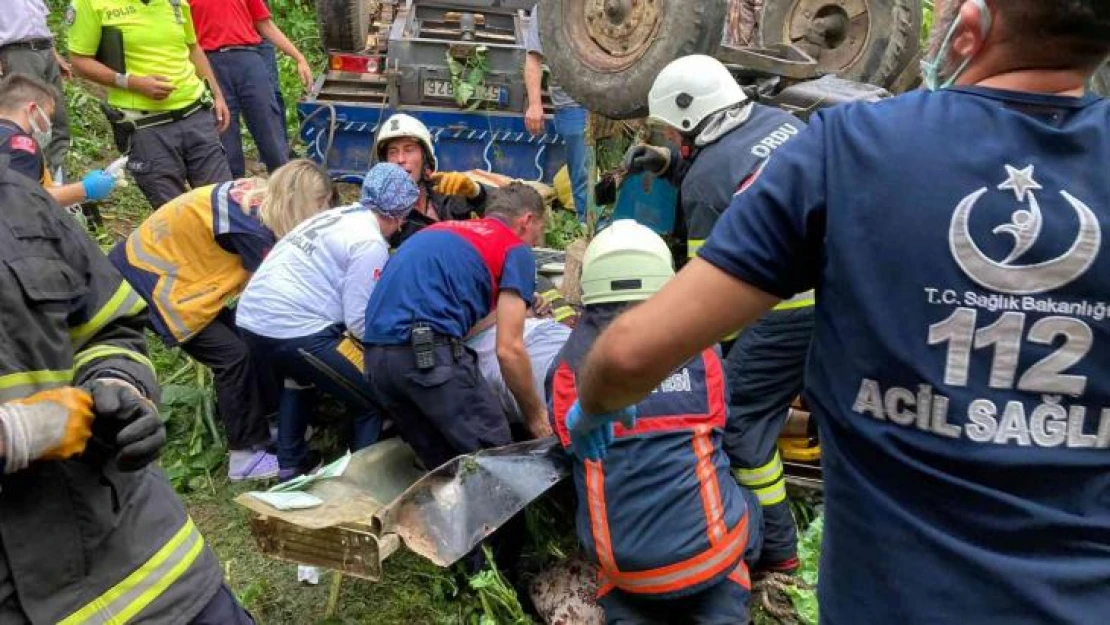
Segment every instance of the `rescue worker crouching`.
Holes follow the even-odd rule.
[[[277,412],[277,388],[268,368],[260,368],[236,328],[234,311],[226,306],[241,292],[275,242],[310,216],[328,208],[333,199],[333,187],[325,172],[308,160],[294,160],[278,169],[269,180],[247,179],[196,189],[159,208],[109,253],[111,261],[149,305],[149,324],[168,346],[177,346],[213,371],[218,411],[225,427],[230,451],[229,478],[235,480],[276,478],[278,471],[277,458],[266,451],[272,440],[267,420]]]
[[[387,238],[399,229],[420,195],[410,175],[395,164],[379,163],[366,175],[359,203],[325,211],[302,223],[276,245],[249,283],[238,304],[236,321],[248,344],[260,359],[272,365],[285,382],[278,414],[278,445],[279,479],[285,481],[316,467],[320,456],[308,450],[304,438],[312,413],[307,386],[313,386],[343,401],[355,411],[350,447],[353,452],[377,442],[383,419],[368,395],[362,352],[366,304],[389,257]]]
[[[659,73],[649,95],[649,122],[663,126],[682,151],[644,145],[632,146],[624,159],[629,172],[650,171],[669,178],[680,189],[679,206],[685,221],[689,258],[696,254],[736,194],[755,176],[773,149],[797,135],[805,123],[780,109],[751,102],[726,68],[713,57],[695,55],[676,60]],[[731,456],[737,460],[737,475],[741,483],[756,492],[763,507],[765,531],[760,570],[789,573],[798,569],[796,526],[787,499],[784,468],[777,444],[794,399],[803,390],[805,363],[814,327],[813,291],[789,299],[738,334],[725,339],[730,421],[724,440]]]
[[[468,219],[482,216],[488,195],[487,189],[462,172],[439,172],[431,133],[421,121],[406,114],[395,114],[385,121],[376,138],[374,152],[377,162],[387,162],[399,165],[409,173],[420,188],[420,199],[401,230],[390,238],[391,245],[397,247],[418,231],[436,222]]]
[[[32,181],[8,168],[7,157],[0,156],[0,290],[5,312],[0,317],[0,340],[5,346],[0,363],[0,463],[0,532],[4,537],[0,555],[0,623],[62,623],[67,624],[121,622],[249,625],[252,621],[223,584],[222,569],[159,467],[153,464],[166,440],[156,406],[159,390],[143,337],[142,300],[112,267],[94,241]]]
[[[755,497],[734,481],[721,441],[728,417],[723,367],[716,348],[707,349],[679,368],[647,398],[619,414],[600,416],[606,424],[586,423],[577,402],[577,380],[583,360],[600,333],[621,313],[651,296],[674,275],[671,253],[661,237],[633,220],[618,220],[598,235],[587,248],[583,262],[582,283],[585,312],[548,375],[553,426],[563,446],[573,454],[573,477],[578,497],[577,525],[580,543],[599,568],[599,601],[610,623],[747,623],[750,594],[749,564],[756,559],[761,541],[761,513]],[[594,436],[604,437],[606,444],[594,445]]]
[[[68,206],[86,201],[98,201],[107,198],[118,182],[115,177],[100,170],[94,170],[85,175],[81,182],[54,186],[44,156],[45,146],[52,144],[52,121],[61,94],[50,85],[28,75],[12,74],[0,80],[0,154],[8,154],[10,168],[42,185],[59,205]]]

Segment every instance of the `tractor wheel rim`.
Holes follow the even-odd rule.
[[[851,66],[860,58],[868,43],[871,33],[871,23],[866,0],[800,0],[793,7],[784,25],[784,40],[797,45],[817,59],[821,70],[836,72]]]
[[[624,69],[633,64],[650,45],[660,26],[660,5],[669,0],[585,0],[583,12],[571,18],[582,23],[584,33],[593,45],[584,47],[593,49],[583,50],[587,61],[599,69],[613,71]]]

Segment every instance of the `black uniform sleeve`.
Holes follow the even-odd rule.
[[[232,232],[216,235],[216,240],[219,245],[230,252],[239,255],[244,269],[252,273],[256,271],[272,247],[273,243],[251,233]]]
[[[84,293],[73,302],[67,319],[74,356],[74,385],[80,385],[98,378],[115,378],[129,382],[157,403],[159,399],[159,389],[153,364],[148,357],[144,333],[146,304],[116,270],[89,235],[73,220],[59,213],[59,224],[63,241],[63,251],[70,266],[79,270],[84,289]]]

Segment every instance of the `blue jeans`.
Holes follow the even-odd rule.
[[[554,117],[555,130],[565,139],[568,173],[571,181],[576,210],[581,221],[586,218],[588,186],[587,149],[585,137],[587,118],[587,111],[578,105],[554,110]]]
[[[287,382],[282,392],[278,413],[278,437],[277,446],[279,465],[282,469],[300,468],[309,451],[304,440],[306,430],[312,419],[311,396],[307,389],[288,384],[290,380],[302,386],[314,385],[318,389],[342,401],[355,410],[350,449],[355,452],[376,442],[381,432],[382,419],[369,397],[370,391],[364,379],[361,344],[344,336],[341,326],[334,326],[318,333],[297,339],[270,339],[243,330],[245,340],[260,359],[269,363]]]
[[[256,47],[231,49],[209,53],[209,59],[230,113],[230,125],[221,137],[233,178],[242,178],[245,173],[245,161],[243,152],[239,118],[243,117],[259,151],[260,157],[270,173],[288,161],[288,146],[285,138],[284,119],[274,95],[274,86],[263,51]]]

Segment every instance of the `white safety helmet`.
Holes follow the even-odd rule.
[[[616,220],[596,236],[586,249],[583,259],[582,277],[583,301],[585,305],[639,301],[648,299],[675,275],[672,255],[664,240],[651,229],[630,219]]]
[[[386,158],[386,150],[390,141],[400,138],[409,138],[420,142],[424,148],[428,162],[426,165],[431,167],[432,171],[438,171],[438,163],[433,145],[433,141],[430,131],[421,121],[407,114],[399,113],[393,115],[384,122],[379,130],[374,146],[373,152],[377,162],[384,162]]]
[[[677,59],[666,66],[657,76],[649,93],[649,120],[669,126],[683,133],[693,133],[709,115],[747,101],[747,96],[725,66],[715,58],[704,55],[692,55]]]

